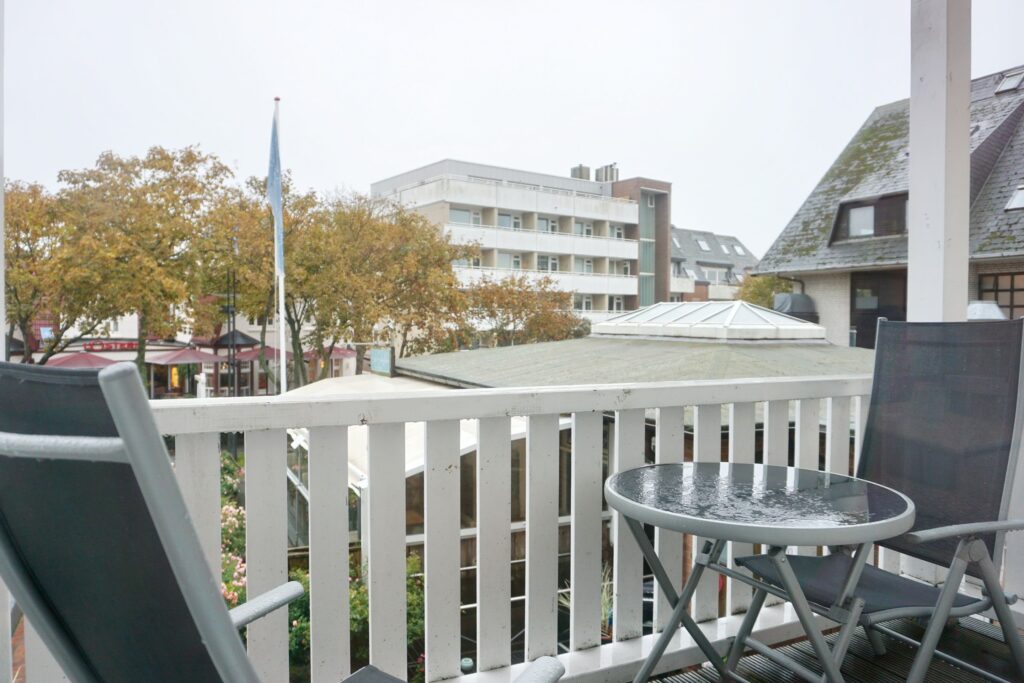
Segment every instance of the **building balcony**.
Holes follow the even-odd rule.
[[[569,233],[555,233],[532,230],[506,228],[498,226],[486,226],[449,223],[445,227],[445,232],[457,243],[478,243],[482,249],[497,249],[502,251],[565,254],[622,260],[638,260],[639,242],[635,240],[580,235]]]
[[[637,203],[626,199],[577,191],[513,182],[453,175],[444,175],[399,188],[390,196],[407,206],[420,207],[441,202],[472,206],[493,207],[515,211],[585,218],[622,223],[635,224],[639,222],[639,208]]]
[[[661,597],[654,598],[653,625],[645,622],[644,570],[622,519],[603,505],[604,477],[644,463],[648,424],[653,423],[661,461],[719,462],[727,454],[733,462],[793,463],[806,468],[851,472],[863,437],[871,377],[859,376],[457,390],[315,398],[288,396],[150,402],[160,431],[174,440],[177,478],[211,567],[219,567],[221,543],[220,478],[222,435],[244,433],[247,579],[251,595],[286,581],[289,549],[289,465],[295,429],[306,432],[308,517],[312,666],[309,681],[335,683],[350,673],[349,554],[361,553],[369,599],[369,657],[372,664],[403,679],[407,677],[405,556],[410,543],[422,544],[425,552],[426,682],[457,678],[461,683],[507,683],[535,657],[555,654],[566,667],[566,681],[629,681],[651,648],[668,609]],[[699,585],[692,615],[714,646],[724,648],[736,633],[753,594],[748,586],[726,577]],[[289,681],[289,622],[282,610],[248,627],[248,651],[262,681]],[[407,537],[407,455],[411,434],[417,435],[423,474],[423,534]],[[753,630],[758,640],[776,646],[803,636],[795,614],[787,603],[765,607]],[[350,530],[346,491],[355,454],[349,452],[350,430],[364,430],[361,536],[358,549]],[[476,527],[464,530],[460,516],[461,433],[468,428],[476,434],[473,470]],[[512,437],[525,427],[525,522],[513,523],[508,492],[511,488]],[[684,630],[670,644],[657,672],[699,665],[704,656]],[[570,516],[559,517],[559,432],[571,423]],[[570,524],[568,563],[569,640],[561,644],[557,594],[564,588],[559,528]],[[54,680],[55,663],[29,628],[26,669],[35,680]],[[460,539],[474,538],[475,603],[460,601]],[[526,532],[520,568],[526,583],[512,581],[513,533]],[[684,567],[684,538],[661,546],[671,566]],[[1024,589],[1022,563],[1007,564],[1006,590]],[[684,425],[693,406],[701,406],[701,434],[687,434]],[[875,561],[888,568],[899,567],[900,556],[883,550]],[[604,538],[610,539],[612,574],[601,572]],[[1024,538],[1007,536],[1010,559],[1021,556]],[[474,648],[473,672],[462,671],[465,643]],[[610,615],[602,615],[602,590],[613,595]],[[751,552],[751,545],[732,543],[729,557]]]
[[[567,271],[538,271],[534,270],[481,267],[455,266],[454,270],[462,285],[469,286],[476,284],[485,278],[498,279],[515,275],[521,275],[535,281],[549,276],[559,290],[588,294],[629,295],[636,295],[638,286],[637,276],[596,273],[586,273]]]

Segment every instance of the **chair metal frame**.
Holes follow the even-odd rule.
[[[908,683],[922,682],[934,656],[996,683],[1012,683],[936,647],[948,620],[993,610],[1018,671],[1024,679],[1024,645],[1009,606],[1016,602],[1018,596],[1004,592],[998,578],[1005,532],[1024,530],[1024,519],[1007,519],[1013,484],[1022,446],[1021,431],[1024,427],[1024,339],[1022,335],[1018,365],[1018,383],[1013,428],[999,510],[999,519],[994,521],[951,525],[907,533],[903,537],[909,544],[919,545],[952,538],[959,541],[936,604],[928,607],[902,607],[863,614],[864,602],[855,596],[855,589],[873,548],[872,544],[857,546],[842,588],[831,605],[817,604],[803,598],[803,592],[792,589],[800,584],[787,561],[784,548],[770,548],[768,554],[784,585],[784,590],[746,574],[720,564],[711,564],[709,568],[750,584],[756,589],[753,600],[734,641],[731,655],[725,665],[725,677],[742,682],[736,669],[744,644],[811,681],[843,681],[839,671],[853,631],[857,625],[863,626],[874,651],[880,655],[885,653],[884,634],[918,649],[907,678]],[[814,611],[842,625],[835,647],[829,650],[819,632],[807,634],[826,672],[823,676],[807,669],[782,653],[776,652],[749,638],[749,634],[768,593],[792,602],[791,594],[799,597],[792,603],[798,614]],[[982,597],[967,605],[952,607],[962,580],[972,564],[979,570],[985,591]],[[929,617],[929,623],[920,642],[886,626],[881,622],[908,617]],[[995,533],[994,553],[990,553],[981,537]],[[895,324],[881,319],[878,332],[885,324]],[[834,548],[838,552],[850,552],[851,548]]]

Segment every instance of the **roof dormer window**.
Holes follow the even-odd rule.
[[[1010,198],[1005,210],[1017,210],[1024,209],[1024,184],[1020,184]]]
[[[995,93],[1000,93],[1018,89],[1024,79],[1024,71],[1020,71],[1012,74],[1005,75],[997,87]]]
[[[864,201],[850,202],[840,207],[833,233],[833,241],[880,236],[900,235],[906,233],[907,194],[901,194]]]
[[[697,243],[701,250],[706,252],[711,251],[710,247],[707,241],[698,238]]]

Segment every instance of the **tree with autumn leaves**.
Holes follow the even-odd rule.
[[[139,158],[104,153],[92,168],[59,173],[60,188],[52,193],[41,186],[10,181],[6,186],[8,326],[31,340],[33,323],[45,319],[53,334],[41,342],[42,362],[85,337],[104,336],[109,320],[135,313],[139,322],[137,362],[142,369],[148,339],[172,337],[184,328],[199,336],[212,336],[223,320],[220,308],[229,272],[236,283],[238,314],[262,321],[261,348],[266,346],[267,321],[274,319],[273,241],[270,214],[264,198],[265,179],[250,178],[239,185],[226,165],[195,147],[173,150],[155,147]],[[343,343],[392,343],[400,356],[461,348],[480,336],[488,343],[511,344],[578,336],[585,327],[571,309],[571,294],[555,291],[550,281],[513,277],[466,288],[460,286],[451,262],[476,255],[475,247],[454,244],[429,220],[391,201],[355,196],[327,196],[297,191],[286,174],[284,185],[286,323],[295,359],[312,350],[316,365],[326,369],[332,348]],[[303,362],[294,362],[293,386],[303,385],[307,377]]]

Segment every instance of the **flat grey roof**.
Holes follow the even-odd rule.
[[[872,373],[874,352],[866,349],[842,347],[819,341],[797,342],[714,342],[602,337],[591,336],[581,339],[455,352],[400,359],[396,364],[398,373],[463,387],[505,387],[699,380],[868,374]]]

